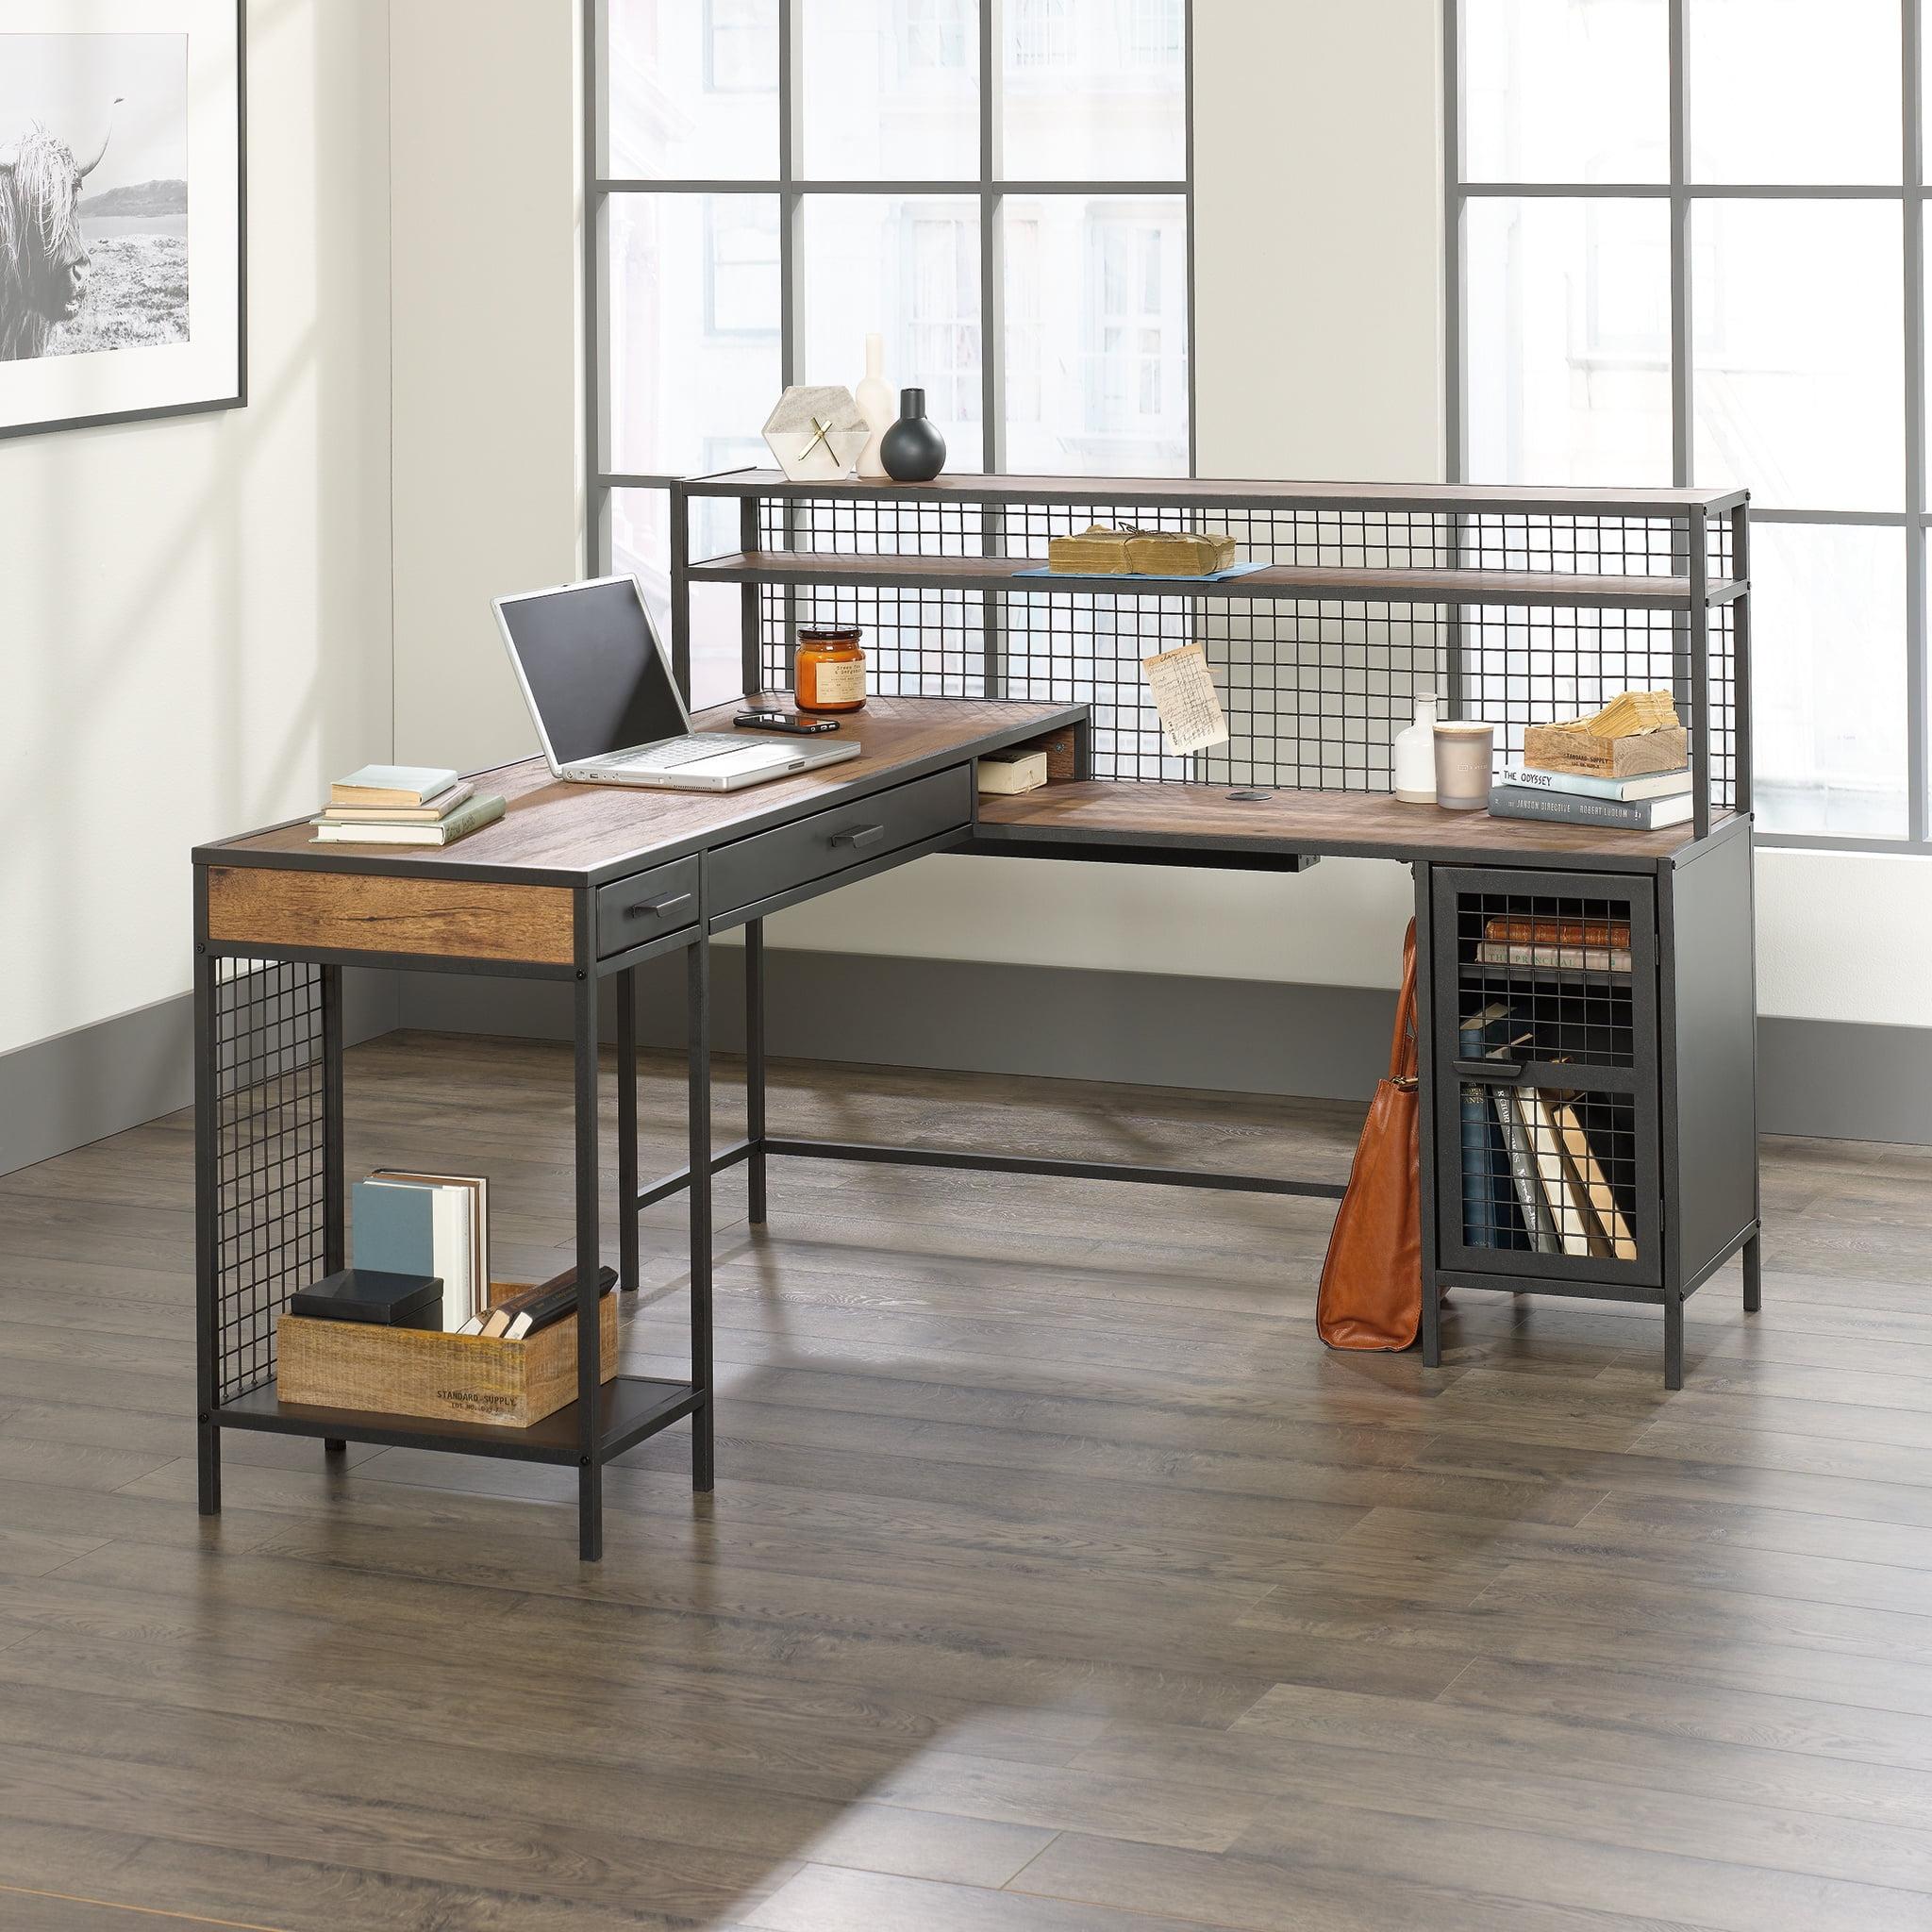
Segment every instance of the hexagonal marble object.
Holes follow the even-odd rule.
[[[848,475],[872,432],[850,390],[842,386],[788,386],[763,427],[764,440],[788,479],[798,481],[835,479]]]

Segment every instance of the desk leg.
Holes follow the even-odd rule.
[[[218,1071],[215,1041],[215,962],[202,944],[195,951],[192,991],[194,1038],[197,1468],[198,1509],[206,1517],[220,1512],[220,1432],[212,1417],[216,1402],[218,1261],[215,1224],[219,1180],[217,1170]],[[196,867],[197,895],[201,893],[201,868]]]
[[[767,1218],[767,1160],[764,1145],[766,1131],[765,963],[762,920],[749,921],[744,929],[744,944],[747,1138],[752,1146],[748,1160],[748,1220],[753,1224],[763,1224]]]
[[[1760,1231],[1755,1231],[1741,1248],[1742,1298],[1744,1312],[1757,1313],[1761,1306]]]
[[[599,1216],[599,1093],[597,980],[586,972],[575,983],[575,1198],[578,1297],[577,1336],[579,1531],[580,1557],[588,1562],[600,1559],[602,1552],[602,1473],[598,1451],[601,1377],[598,1275],[601,1263]]]
[[[691,1382],[704,1398],[691,1416],[693,1491],[709,1492],[714,1482],[714,1434],[712,1334],[711,1144],[709,1062],[709,946],[703,935],[686,950],[688,985],[688,1030],[689,1206]]]
[[[639,1285],[639,1208],[636,1007],[637,987],[634,968],[616,974],[616,1062],[618,1112],[618,1183],[620,1257],[620,1287],[624,1292],[635,1292]]]
[[[1430,1370],[1441,1366],[1441,1291],[1437,1284],[1438,1235],[1435,1185],[1433,1105],[1437,1058],[1435,1047],[1433,899],[1431,867],[1419,861],[1412,868],[1415,895],[1417,996],[1417,1141],[1421,1294],[1420,1336],[1423,1365]]]

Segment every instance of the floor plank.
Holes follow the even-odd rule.
[[[1932,1151],[1768,1142],[1765,1311],[1747,1320],[1727,1270],[1690,1304],[1686,1390],[1661,1390],[1657,1310],[1456,1291],[1437,1374],[1414,1357],[1330,1356],[1312,1336],[1312,1303],[1330,1212],[1321,1202],[792,1161],[774,1163],[770,1227],[748,1225],[741,1170],[718,1188],[719,1489],[694,1501],[681,1427],[608,1470],[606,1562],[577,1563],[570,1471],[361,1445],[327,1467],[312,1442],[231,1437],[221,1519],[193,1513],[192,1122],[184,1113],[0,1179],[0,1923],[56,1932],[236,1924],[290,1932],[596,1932],[675,1925],[782,1932],[1606,1932],[1669,1925],[1737,1932],[1932,1925]],[[775,1066],[772,1120],[798,1135],[972,1144],[1341,1177],[1357,1108],[882,1069]],[[556,1045],[398,1034],[348,1057],[350,1171],[425,1162],[491,1174],[499,1259],[535,1276],[571,1257],[569,1060]],[[686,1362],[684,1221],[675,1200],[641,1218],[642,1292],[623,1324],[626,1367],[675,1375]],[[678,1064],[646,1055],[640,1086],[646,1172],[682,1163]],[[741,1070],[719,1060],[718,1134],[742,1130]]]

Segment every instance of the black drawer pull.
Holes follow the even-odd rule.
[[[887,827],[881,824],[841,830],[829,836],[828,843],[834,847],[849,844],[857,850],[877,843],[885,838]]]
[[[1459,1077],[1470,1081],[1512,1084],[1520,1082],[1524,1071],[1523,1062],[1484,1058],[1475,1060],[1458,1059],[1452,1061],[1452,1070]]]
[[[630,918],[650,916],[660,917],[676,908],[691,902],[692,893],[683,892],[650,901],[639,902],[624,908],[624,917]]]

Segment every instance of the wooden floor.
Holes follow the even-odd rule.
[[[1767,1149],[1765,1311],[1746,1322],[1731,1268],[1691,1305],[1687,1390],[1664,1393],[1656,1310],[1457,1295],[1445,1367],[1323,1353],[1310,1322],[1328,1209],[1314,1202],[791,1162],[775,1167],[770,1230],[747,1230],[741,1172],[721,1191],[719,1488],[694,1504],[681,1426],[610,1472],[607,1561],[578,1564],[570,1472],[354,1446],[336,1473],[313,1444],[230,1439],[223,1518],[196,1519],[192,1449],[190,1120],[184,1113],[0,1181],[0,1925],[42,1932],[238,1924],[293,1932],[581,1932],[668,1924],[791,1931],[1604,1932],[1625,1926],[1924,1932],[1932,1909],[1932,1150],[1782,1141]],[[791,1066],[776,1074],[774,1129],[858,1139],[917,1139],[1341,1175],[1355,1110],[931,1074]],[[568,1258],[569,1065],[562,1048],[392,1036],[349,1057],[350,1159],[490,1172],[506,1266],[549,1269]],[[646,1216],[647,1294],[625,1331],[632,1364],[680,1364],[682,1210],[670,1202]],[[653,1061],[644,1103],[652,1162],[678,1162],[672,1067]],[[727,1065],[721,1139],[742,1115]]]

